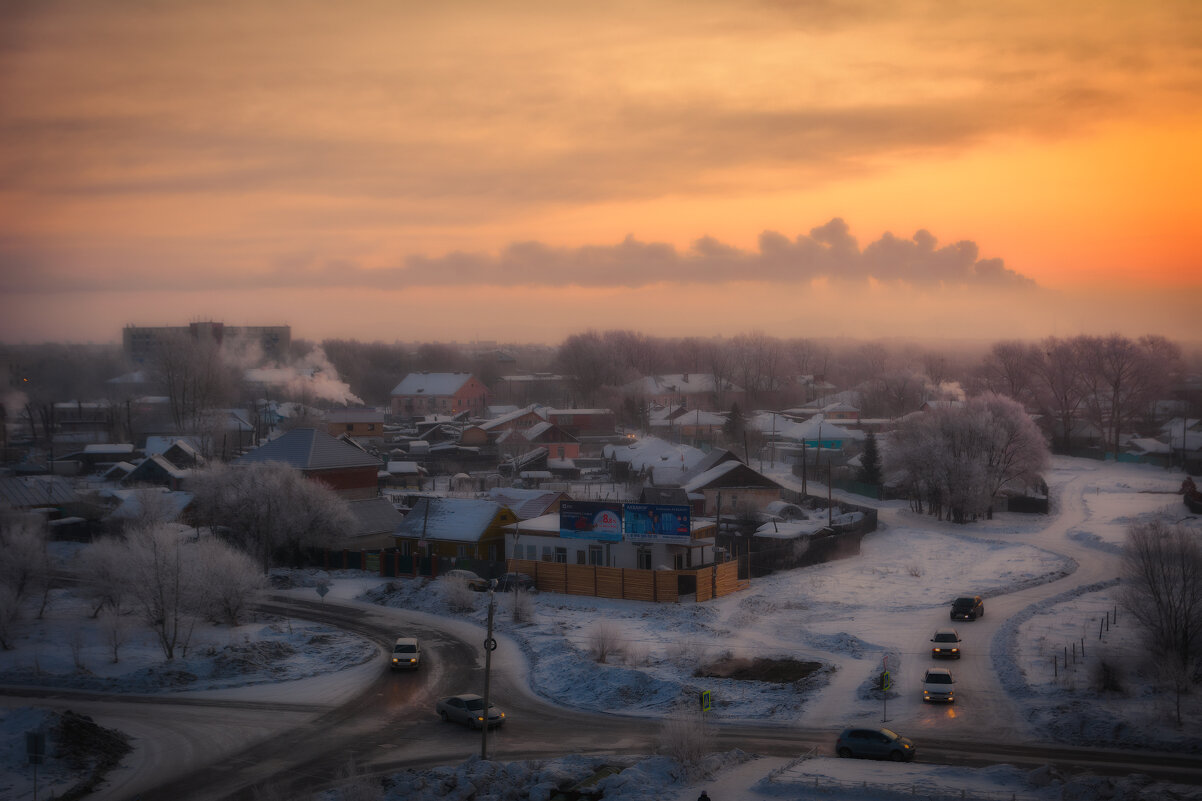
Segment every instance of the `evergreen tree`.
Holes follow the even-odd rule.
[[[859,473],[859,480],[865,483],[876,485],[880,484],[882,479],[882,469],[874,432],[868,431]]]
[[[732,406],[723,427],[723,432],[729,443],[735,443],[741,440],[745,426],[745,418],[736,401]]]

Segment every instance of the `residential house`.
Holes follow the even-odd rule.
[[[746,391],[729,381],[716,379],[712,374],[683,373],[678,374],[645,376],[621,387],[625,395],[637,398],[645,403],[663,406],[683,406],[689,409],[700,409],[713,411],[728,410],[736,402],[742,407],[746,404]]]
[[[348,500],[375,497],[378,493],[379,474],[383,466],[381,460],[369,454],[360,447],[345,438],[336,438],[321,430],[313,428],[295,428],[236,459],[234,465],[270,462],[284,463],[300,471],[308,478],[322,482]]]
[[[476,416],[482,416],[487,405],[488,391],[484,384],[468,372],[440,373],[422,372],[408,374],[390,393],[391,411],[395,417],[411,419],[433,414],[454,415],[466,411]]]
[[[691,499],[699,495],[699,500],[693,501],[695,514],[707,516],[727,515],[734,517],[742,515],[751,516],[758,514],[772,503],[781,500],[783,487],[768,477],[737,460],[727,460],[691,478],[682,487]]]
[[[685,444],[673,443],[657,437],[648,436],[622,445],[606,445],[602,452],[614,481],[627,481],[638,477],[648,484],[676,486],[681,476],[687,473],[707,455],[701,450]]]
[[[370,550],[391,548],[395,546],[395,532],[403,520],[403,516],[390,499],[383,497],[373,497],[348,501],[347,506],[354,522],[350,531],[337,543],[336,548],[351,550]]]
[[[324,417],[327,433],[336,437],[344,435],[357,439],[366,438],[382,439],[384,435],[385,412],[376,409],[362,408],[349,408],[345,409],[333,409],[326,412]]]
[[[566,492],[506,487],[493,487],[488,492],[486,498],[512,510],[519,521],[531,519],[547,514],[558,514],[562,501],[572,499]]]
[[[509,508],[490,500],[424,497],[419,499],[394,531],[394,540],[402,556],[414,555],[455,559],[498,561],[505,555],[506,527],[518,519]]]

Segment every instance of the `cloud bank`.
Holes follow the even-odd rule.
[[[290,259],[265,272],[230,273],[217,270],[157,270],[104,274],[78,274],[68,280],[33,263],[21,264],[10,253],[0,279],[0,291],[34,293],[92,290],[198,290],[224,288],[374,287],[383,290],[428,287],[640,288],[656,285],[717,285],[731,283],[801,283],[816,280],[897,282],[920,288],[957,287],[1035,289],[1036,281],[1006,267],[1000,258],[981,259],[977,244],[966,239],[942,247],[925,228],[906,240],[889,233],[861,248],[843,219],[837,218],[792,239],[772,230],[760,234],[757,250],[743,250],[710,237],[699,238],[685,251],[666,243],[645,242],[629,236],[617,244],[558,248],[536,241],[513,243],[496,254],[457,252],[435,257],[420,255],[408,256],[400,266],[370,269],[344,259],[315,264]]]

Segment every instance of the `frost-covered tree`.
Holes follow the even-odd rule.
[[[199,612],[212,622],[236,626],[240,624],[256,594],[266,586],[265,578],[258,570],[252,558],[229,543],[213,538],[207,538],[195,543],[193,557],[198,573],[197,578],[201,588],[197,596],[199,603]]]
[[[11,647],[8,634],[29,599],[40,597],[39,616],[46,606],[50,584],[50,570],[46,531],[41,519],[12,513],[0,515],[0,587],[0,647],[6,650]]]
[[[943,408],[910,415],[901,421],[887,455],[886,470],[889,480],[908,494],[914,507],[921,511],[923,502],[928,503],[930,512],[942,518],[944,514],[956,522],[963,522],[990,514],[994,502],[1002,490],[1008,488],[1021,489],[1034,483],[1047,464],[1048,452],[1042,435],[1020,404],[1003,396],[988,394],[970,400],[964,406]]]
[[[132,601],[144,622],[154,633],[166,659],[172,660],[179,648],[186,648],[195,624],[203,587],[197,579],[197,571],[189,554],[184,554],[185,542],[179,531],[174,528],[159,526],[128,530],[122,543],[124,575]]]
[[[273,557],[284,553],[297,561],[305,547],[327,547],[351,528],[353,520],[344,500],[328,487],[319,482],[307,479],[298,471],[285,464],[268,462],[237,466],[218,465],[196,473],[191,485],[195,498],[196,515],[200,524],[220,529],[237,545],[260,560],[264,575],[269,571]]]

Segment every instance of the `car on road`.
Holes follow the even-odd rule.
[[[407,637],[396,638],[391,655],[390,670],[416,669],[421,665],[421,649],[417,638]]]
[[[950,703],[955,703],[955,680],[949,668],[928,668],[924,674],[923,683],[923,702],[930,702],[940,701]]]
[[[937,629],[930,641],[933,645],[931,649],[932,658],[948,658],[959,659],[961,655],[960,645],[962,641],[956,629],[952,628]]]
[[[484,710],[484,700],[481,696],[473,694],[461,694],[440,699],[436,704],[436,712],[444,722],[448,721],[461,723],[472,728],[481,728],[484,724],[485,719]],[[499,727],[505,722],[505,714],[490,702],[488,706],[487,724],[490,728]]]
[[[844,729],[838,736],[835,748],[837,756],[844,758],[863,758],[886,759],[899,762],[913,760],[916,751],[914,742],[886,728],[853,728]]]
[[[472,571],[464,569],[452,569],[443,574],[444,578],[463,581],[471,590],[479,592],[487,591],[490,585],[490,581],[481,577]]]
[[[536,590],[536,584],[533,578],[527,574],[511,572],[503,575],[497,580],[496,591],[501,592],[505,592],[517,590],[532,591]]]
[[[956,598],[953,602],[950,614],[950,619],[955,620],[976,620],[984,615],[983,598],[977,594],[976,596],[964,596]]]

